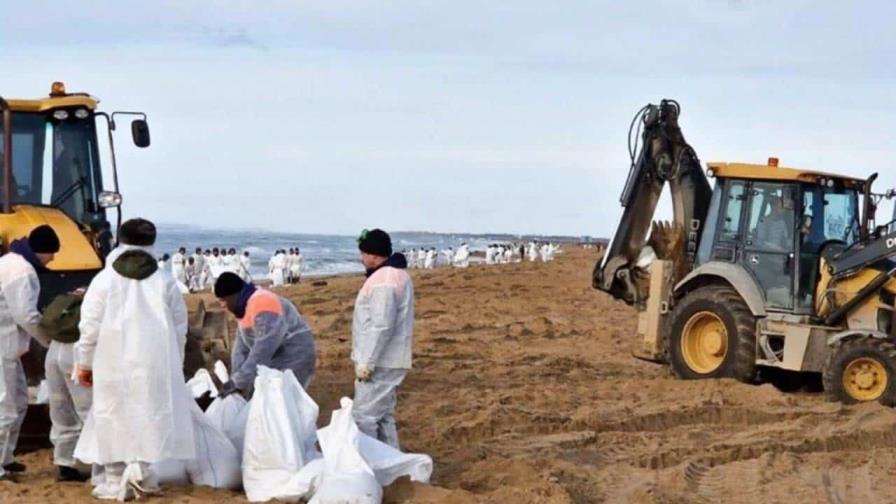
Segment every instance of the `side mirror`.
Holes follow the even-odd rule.
[[[119,207],[122,202],[122,197],[120,193],[111,191],[103,191],[98,194],[97,200],[99,207],[104,208],[108,208]]]
[[[134,144],[138,147],[143,148],[150,146],[150,134],[148,124],[144,119],[137,119],[131,122],[131,130]]]

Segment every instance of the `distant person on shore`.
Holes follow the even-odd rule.
[[[417,267],[420,268],[425,268],[426,254],[426,248],[422,247],[421,246],[418,250],[417,255]]]
[[[187,280],[185,275],[186,255],[186,250],[184,247],[180,247],[177,252],[173,255],[171,260],[172,268],[172,274],[177,281],[183,284],[187,284]]]
[[[400,450],[394,414],[397,403],[397,391],[412,364],[412,349],[414,314],[414,285],[406,270],[407,262],[403,254],[393,254],[390,236],[381,229],[365,230],[358,239],[361,261],[366,271],[367,279],[359,291],[354,307],[352,330],[352,358],[356,374],[353,414],[359,430]]]
[[[445,262],[446,266],[452,266],[454,261],[454,251],[452,247],[448,247],[448,248],[442,251],[442,253],[445,258]]]
[[[250,397],[253,392],[253,386],[259,364],[278,370],[291,369],[302,386],[307,389],[313,378],[316,363],[315,344],[312,331],[291,301],[268,290],[257,288],[254,284],[245,282],[235,274],[226,271],[217,281],[214,288],[215,296],[239,321],[231,357],[230,380],[224,384],[220,393],[222,397],[238,392]]]
[[[469,258],[470,256],[469,247],[464,241],[458,249],[454,256],[454,263],[455,267],[462,268],[467,268],[469,265]]]
[[[252,282],[251,269],[251,259],[249,251],[244,251],[240,258],[240,268],[238,276],[245,282]]]
[[[537,245],[535,241],[530,241],[528,245],[528,257],[530,262],[536,262],[539,254]]]
[[[201,278],[202,272],[205,266],[205,258],[200,247],[197,247],[194,252],[190,257],[194,260],[194,281],[196,290],[201,290]]]
[[[435,248],[430,248],[426,250],[424,262],[424,269],[434,269],[435,263]]]
[[[303,265],[303,256],[301,252],[300,248],[296,247],[294,252],[294,256],[292,261],[290,264],[290,274],[292,283],[297,284],[300,282]]]
[[[200,290],[206,290],[210,288],[209,286],[213,284],[211,270],[212,255],[210,250],[206,249],[203,254],[203,265],[200,271]]]
[[[158,269],[170,275],[171,274],[170,265],[170,255],[165,252],[158,260]]]
[[[286,276],[287,272],[286,257],[285,251],[278,249],[271,258],[268,263],[269,269],[269,273],[273,287],[278,287],[286,284]]]

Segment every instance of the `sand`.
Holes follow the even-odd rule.
[[[440,503],[741,502],[893,502],[896,496],[896,414],[873,403],[850,407],[828,402],[818,392],[783,393],[771,385],[746,385],[727,380],[685,381],[675,380],[666,368],[630,357],[635,337],[635,311],[589,287],[595,252],[572,248],[550,264],[533,263],[473,267],[467,270],[412,271],[417,289],[415,368],[402,388],[397,416],[404,449],[429,454],[436,460],[432,486],[400,482],[387,489],[386,502]],[[352,369],[348,358],[352,304],[361,276],[328,279],[325,287],[306,284],[285,289],[311,323],[318,338],[319,368],[310,392],[321,406],[321,423],[326,423],[340,396],[352,394]],[[0,483],[0,502],[90,502],[88,485],[53,483],[49,449],[23,456],[30,470],[20,484]],[[246,502],[240,493],[197,489],[169,489],[151,502]]]

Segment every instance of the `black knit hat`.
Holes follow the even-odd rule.
[[[54,230],[49,225],[40,225],[32,230],[28,238],[28,242],[33,252],[38,253],[54,254],[60,251],[60,242],[58,237]]]
[[[231,272],[223,272],[218,278],[214,287],[214,293],[217,298],[224,298],[237,293],[241,292],[246,284],[239,276]]]
[[[154,244],[156,239],[156,228],[153,223],[145,219],[139,218],[135,218],[127,221],[122,224],[119,231],[119,238],[122,244],[137,246],[150,246]]]
[[[361,251],[366,253],[383,257],[388,257],[392,255],[392,246],[390,236],[383,230],[377,228],[372,230],[364,229],[358,239],[358,246]]]

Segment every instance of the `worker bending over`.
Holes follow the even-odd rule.
[[[60,247],[58,236],[48,225],[41,225],[32,230],[27,239],[20,239],[12,242],[9,252],[0,258],[0,480],[14,480],[12,473],[24,472],[26,466],[14,461],[14,453],[28,404],[27,383],[20,357],[28,351],[32,337],[45,347],[49,345],[49,339],[39,326],[41,314],[38,310],[38,300],[40,292],[38,273],[46,270],[46,265],[53,260]]]
[[[414,314],[414,290],[412,281],[406,270],[407,262],[403,254],[393,254],[390,236],[385,231],[375,229],[370,231],[364,230],[358,239],[361,261],[366,270],[367,279],[358,293],[354,307],[352,330],[352,354],[356,377],[353,413],[356,423],[361,431],[398,449],[399,443],[394,414],[397,403],[397,390],[411,367]]]
[[[314,339],[311,330],[294,304],[285,298],[244,281],[234,273],[222,273],[215,285],[215,295],[239,321],[237,333],[231,357],[231,378],[222,388],[221,395],[225,396],[235,392],[240,392],[247,396],[251,396],[258,366],[262,365],[274,369],[282,370],[291,369],[304,388],[309,386],[314,374],[316,360]]]

